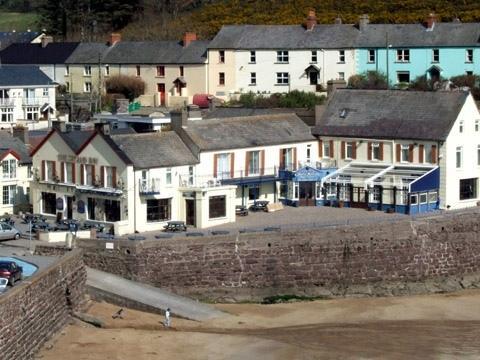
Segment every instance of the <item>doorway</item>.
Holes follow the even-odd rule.
[[[440,70],[436,67],[431,67],[429,71],[430,75],[430,78],[433,84],[434,83],[440,81]]]
[[[72,219],[73,217],[73,197],[68,196],[66,197],[67,207],[67,219]]]
[[[359,187],[351,186],[351,197],[350,195],[351,201],[351,207],[354,208],[367,208],[368,204],[366,200],[366,192],[364,188],[363,187]]]
[[[160,105],[163,106],[165,105],[165,95],[166,97],[165,88],[165,84],[161,83],[160,83],[158,84],[157,85],[157,90],[159,94],[160,100]]]
[[[185,201],[186,215],[186,225],[189,226],[196,226],[195,217],[195,200],[193,199],[186,199]]]
[[[318,72],[313,71],[309,73],[310,81],[310,85],[318,85]]]
[[[308,181],[309,182],[299,182],[299,206],[315,206],[315,188],[316,182],[312,182]]]

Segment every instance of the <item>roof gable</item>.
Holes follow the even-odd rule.
[[[42,71],[38,67],[34,66],[0,66],[0,87],[11,86],[53,86],[54,82]]]

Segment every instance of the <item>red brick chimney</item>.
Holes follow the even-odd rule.
[[[308,15],[306,21],[306,30],[309,31],[313,30],[313,29],[317,24],[317,20],[315,10],[311,9],[310,11],[309,9]]]
[[[112,33],[110,34],[109,45],[112,46],[116,44],[116,43],[121,41],[121,34],[119,33]]]
[[[426,25],[427,30],[433,30],[434,27],[437,20],[435,13],[430,13],[427,17],[425,23],[425,27]]]
[[[197,36],[195,32],[186,32],[183,37],[183,46],[186,47],[193,41],[195,41],[197,40]]]

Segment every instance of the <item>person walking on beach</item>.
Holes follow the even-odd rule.
[[[164,323],[165,327],[169,328],[171,324],[171,312],[170,308],[167,308],[165,312],[165,321]]]

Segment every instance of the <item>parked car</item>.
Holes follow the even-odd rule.
[[[18,281],[22,280],[23,274],[23,268],[13,261],[0,261],[0,278],[6,278],[12,286]]]
[[[2,240],[19,239],[21,234],[20,231],[13,226],[9,224],[5,223],[0,223],[0,240]]]
[[[6,291],[7,286],[9,282],[7,278],[0,278],[0,294]]]

